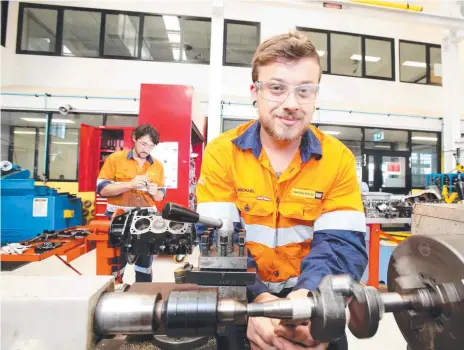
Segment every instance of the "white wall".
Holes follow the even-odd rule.
[[[272,35],[284,32],[296,26],[301,26],[395,38],[396,70],[396,82],[327,75],[323,76],[318,106],[331,109],[343,109],[387,113],[408,114],[426,116],[442,116],[443,96],[441,87],[399,83],[399,60],[398,39],[440,44],[444,32],[442,28],[421,24],[417,21],[388,20],[369,17],[355,17],[356,11],[344,10],[340,11],[323,9],[319,4],[288,3],[284,6],[278,2],[264,5],[257,1],[225,1],[225,18],[261,22],[261,36],[263,40]],[[2,49],[2,91],[20,91],[113,96],[138,97],[141,83],[160,83],[193,85],[201,100],[207,100],[209,65],[165,63],[102,59],[21,55],[15,54],[18,11],[18,4],[12,1],[8,18],[7,47]],[[195,1],[89,1],[73,2],[72,6],[106,8],[147,12],[211,17],[211,0]],[[138,101],[88,100],[76,99],[24,97],[2,96],[2,108],[55,108],[64,103],[68,103],[80,110],[89,110],[138,113]],[[222,97],[225,101],[250,102],[249,91],[251,68],[223,67]],[[377,125],[379,118],[344,114],[342,118],[366,125]],[[402,118],[382,118],[382,124],[393,127],[412,127]],[[438,121],[424,120],[418,124],[426,129],[436,129]],[[57,1],[53,4],[71,5],[69,1]],[[244,114],[236,114],[237,117],[251,114],[248,108]],[[219,121],[219,110],[217,116],[209,116]],[[464,57],[464,45],[461,46],[462,57]],[[464,98],[461,109],[464,116]],[[464,82],[464,73],[460,77]],[[412,124],[417,124],[416,118]]]

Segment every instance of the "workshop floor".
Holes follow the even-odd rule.
[[[390,314],[385,314],[374,337],[369,339],[361,340],[354,337],[347,328],[348,339],[350,349],[361,350],[406,350],[407,346],[397,326],[393,316]],[[52,257],[43,261],[30,264],[11,272],[1,272],[5,274],[26,275],[77,275],[77,273],[65,265],[57,257]],[[176,263],[172,258],[156,257],[153,264],[153,282],[174,282],[173,272],[180,264]],[[96,256],[95,250],[86,254],[71,262],[72,266],[83,275],[95,275]],[[124,282],[130,284],[135,282],[135,272],[132,266],[128,266],[125,271],[124,278]],[[198,249],[194,253],[186,258],[190,262],[195,266],[198,259]]]

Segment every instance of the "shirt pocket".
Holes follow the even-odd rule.
[[[283,217],[294,219],[308,221],[314,221],[319,218],[322,213],[322,201],[318,200],[290,199],[281,201],[279,208],[279,212]]]
[[[273,214],[274,210],[274,203],[271,201],[262,200],[258,200],[255,196],[239,195],[237,199],[237,203],[236,204],[241,213],[246,215],[257,216],[265,217]]]

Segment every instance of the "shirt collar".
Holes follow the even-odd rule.
[[[261,124],[258,122],[254,122],[251,126],[247,128],[243,134],[232,140],[233,143],[242,150],[250,149],[255,157],[259,158],[262,148],[260,137],[260,130]],[[322,159],[322,151],[321,144],[319,140],[311,129],[307,128],[306,132],[303,134],[300,146],[301,161],[304,163],[309,161],[309,160],[313,154],[317,160]]]
[[[134,159],[133,154],[133,149],[130,149],[127,155],[127,159]],[[146,158],[147,161],[151,164],[153,164],[153,160],[151,156],[152,155],[148,155]]]

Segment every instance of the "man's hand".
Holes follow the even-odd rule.
[[[329,343],[319,344],[315,341],[314,341],[310,333],[310,328],[311,324],[308,319],[308,324],[293,326],[286,325],[284,322],[281,322],[278,327],[275,328],[275,334],[279,336],[279,340],[282,345],[282,349],[287,350],[312,349],[313,350],[324,350],[328,348]],[[290,294],[286,297],[290,299],[307,298],[309,290],[301,289],[290,293]]]
[[[247,331],[247,338],[249,339],[252,350],[258,350],[283,349],[283,348],[274,331],[279,324],[280,320],[261,317],[250,317],[248,322]],[[269,293],[262,293],[253,301],[257,303],[280,299]]]
[[[149,182],[149,180],[147,176],[145,175],[138,175],[130,182],[130,186],[132,189],[136,189],[146,187]]]
[[[155,197],[157,193],[158,189],[158,187],[156,183],[150,182],[147,186],[148,193],[153,197]]]

